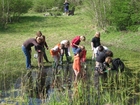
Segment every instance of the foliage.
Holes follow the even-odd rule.
[[[52,8],[54,6],[55,0],[34,0],[33,10],[36,12],[44,12],[48,9]]]
[[[7,23],[15,21],[18,21],[21,14],[26,13],[27,13],[30,8],[31,8],[32,4],[31,0],[19,0],[21,1],[17,0],[1,0],[0,3],[0,8],[1,6],[0,11],[1,15],[0,16],[0,21],[1,25],[5,27]]]
[[[112,26],[115,27],[116,27],[117,30],[129,30],[136,31],[138,30],[138,26],[140,23],[140,12],[139,14],[140,8],[140,1],[138,0],[123,0],[125,1],[119,0],[108,0],[104,1],[92,0],[88,0],[90,1],[85,1],[85,3],[87,6],[87,12],[93,21],[93,24],[95,24],[95,26],[99,27],[105,30],[110,28],[106,28]]]
[[[137,2],[132,0],[133,1],[127,0],[123,1],[119,0],[112,0],[111,3],[111,9],[109,13],[108,12],[108,17],[106,17],[110,20],[108,21],[111,21],[110,25],[114,25],[116,26],[118,30],[127,30],[131,28],[129,27],[135,26],[136,29],[132,29],[135,31],[137,31],[137,25],[136,27],[135,25],[139,24],[140,18],[139,19],[140,13],[139,14],[140,6],[139,8],[140,4],[140,3],[138,0]]]

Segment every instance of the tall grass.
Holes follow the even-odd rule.
[[[10,89],[14,89],[14,83],[18,77],[22,77],[26,74],[25,63],[25,59],[21,47],[22,43],[27,39],[31,37],[35,37],[35,33],[40,30],[46,36],[46,40],[50,49],[59,42],[64,39],[70,40],[74,37],[78,35],[86,35],[86,41],[80,43],[86,46],[87,52],[87,59],[89,60],[87,63],[88,66],[87,75],[88,78],[85,81],[81,80],[78,83],[77,88],[75,88],[73,82],[72,85],[71,91],[67,88],[63,91],[60,92],[56,90],[51,94],[50,99],[48,104],[53,105],[94,105],[98,103],[100,105],[106,104],[108,103],[114,105],[134,105],[132,104],[139,105],[140,103],[140,83],[139,79],[140,73],[139,75],[140,69],[140,58],[139,47],[140,43],[139,38],[140,34],[136,32],[134,33],[130,32],[124,33],[126,32],[105,33],[100,30],[96,30],[91,22],[88,17],[81,13],[79,13],[83,11],[77,10],[74,16],[60,16],[56,17],[52,16],[44,17],[43,13],[39,14],[35,13],[26,14],[21,17],[21,21],[18,23],[10,24],[6,30],[0,30],[0,60],[1,60],[0,67],[0,99],[2,96],[3,92],[8,93]],[[114,58],[119,57],[124,61],[126,68],[124,72],[116,77],[114,72],[110,72],[107,80],[105,81],[101,79],[100,82],[100,90],[96,90],[93,84],[94,84],[93,78],[94,72],[94,62],[90,61],[92,53],[90,46],[90,41],[94,35],[95,31],[101,31],[101,43],[107,46],[111,50],[112,50],[114,54]],[[8,97],[8,100],[21,100],[16,102],[24,103],[28,103],[29,101],[27,92],[23,92],[22,96],[16,97]],[[32,57],[32,64],[37,66],[37,60]],[[48,50],[47,54],[50,61],[53,60],[50,55]],[[75,90],[77,94],[72,97],[71,96]],[[63,75],[59,77],[63,80],[64,79]],[[36,52],[32,49],[32,55]],[[45,63],[45,66],[51,65],[46,63]],[[22,87],[23,90],[27,87]],[[64,86],[63,82],[60,83]]]

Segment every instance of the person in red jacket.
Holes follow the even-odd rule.
[[[73,38],[71,42],[72,50],[75,56],[76,52],[77,48],[78,48],[81,41],[85,41],[86,40],[85,36],[75,36],[77,37]]]

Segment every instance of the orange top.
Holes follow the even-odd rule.
[[[81,69],[80,58],[79,56],[74,56],[73,67],[73,69],[79,72],[80,72]]]
[[[61,50],[60,43],[58,43],[55,47],[50,50],[50,53],[52,56],[60,54]]]

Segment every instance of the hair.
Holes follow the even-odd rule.
[[[40,31],[39,30],[36,34],[37,37],[41,37],[42,36],[42,32]]]
[[[113,52],[111,51],[106,51],[107,58],[108,57],[113,57]]]
[[[98,49],[101,53],[104,49],[104,48],[101,44],[98,48]]]
[[[110,63],[112,62],[112,58],[111,57],[107,57],[105,60],[105,62]]]
[[[39,44],[43,41],[43,37],[36,37],[37,44],[38,42]]]
[[[80,39],[83,41],[87,40],[86,39],[86,37],[84,36],[80,36]]]
[[[70,46],[70,41],[68,40],[66,44],[68,46]]]
[[[99,38],[100,36],[100,32],[96,32],[95,34],[96,35],[94,36]]]

